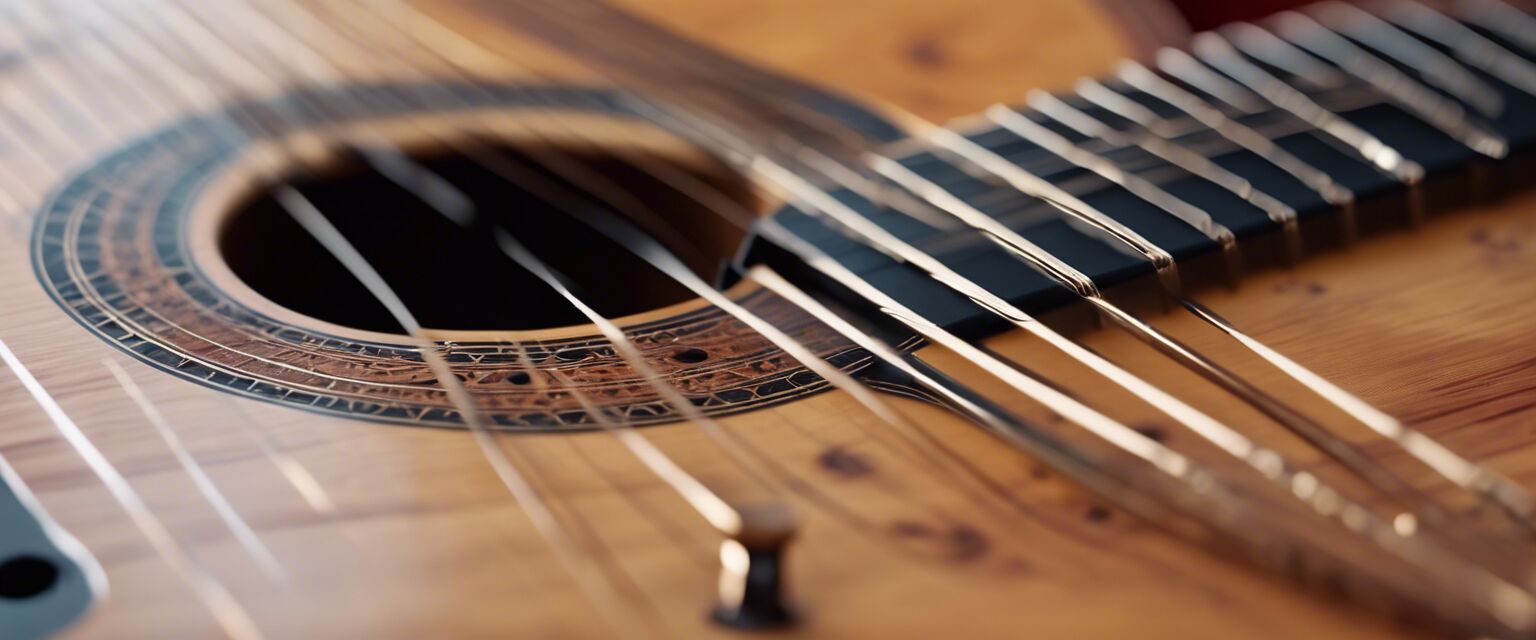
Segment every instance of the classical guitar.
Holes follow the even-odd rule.
[[[1536,218],[1527,186],[1536,149],[1536,12],[1512,0],[1222,3],[1102,0],[709,3],[690,0],[7,0],[0,16],[0,639],[73,638],[1311,638],[1536,637]]]

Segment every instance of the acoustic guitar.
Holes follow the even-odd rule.
[[[8,0],[0,19],[0,638],[1319,638],[1536,637],[1536,205],[1526,191],[1536,144],[1536,12],[1501,0],[1255,3],[1047,0],[745,3],[603,0]]]

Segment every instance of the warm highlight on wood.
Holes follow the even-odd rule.
[[[466,431],[372,424],[235,397],[146,368],[75,324],[40,289],[20,234],[0,243],[0,334],[143,495],[184,546],[234,593],[269,638],[607,638],[612,630],[519,509]],[[1096,500],[956,415],[913,399],[888,396],[966,471],[958,477],[941,471],[841,391],[829,391],[719,419],[770,463],[803,523],[789,551],[790,597],[802,624],[774,638],[1403,638],[1423,633],[1190,546]],[[1423,228],[1376,237],[1293,268],[1253,274],[1234,290],[1200,289],[1195,297],[1286,354],[1475,460],[1536,488],[1536,194],[1436,217]],[[1104,71],[1132,49],[1097,5],[1077,0],[721,3],[696,0],[631,1],[625,5],[673,29],[780,72],[942,121]],[[629,577],[620,594],[674,638],[743,638],[707,620],[718,568],[719,533],[606,433],[507,435],[500,444],[526,462],[554,509],[587,520],[602,548],[590,550]],[[79,537],[107,569],[112,593],[65,638],[214,638],[222,631],[11,377],[0,375],[0,450],[65,528]],[[287,576],[268,577],[232,538],[129,397],[107,379],[103,359],[119,363],[148,394],[279,561]],[[986,343],[1149,434],[1214,462],[1221,457],[1160,415],[1032,340],[1011,332]],[[643,432],[683,467],[732,500],[752,501],[761,493],[694,425],[673,423]],[[1120,332],[1084,331],[1085,344],[1182,397],[1214,398],[1215,388]],[[1147,316],[1153,323],[1287,399],[1305,394],[1194,317],[1179,312]],[[1348,489],[1360,489],[1330,461],[1234,399],[1198,405]],[[479,41],[558,70],[566,62],[450,0],[419,0],[417,4]],[[1448,483],[1340,415],[1318,415],[1425,489],[1450,495]],[[274,442],[314,473],[325,499],[300,494],[261,451]],[[1071,426],[977,374],[975,388],[1072,439]],[[968,365],[936,347],[922,353],[948,372],[967,372]]]

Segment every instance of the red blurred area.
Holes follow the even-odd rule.
[[[1254,20],[1279,11],[1295,8],[1309,3],[1309,0],[1170,0],[1172,4],[1176,5],[1194,31],[1198,31],[1213,28],[1229,22],[1244,20]]]

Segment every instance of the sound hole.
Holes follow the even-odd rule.
[[[454,153],[418,155],[415,159],[473,200],[481,223],[468,229],[448,219],[395,182],[356,159],[297,177],[292,181],[369,260],[426,328],[465,330],[524,330],[588,324],[569,303],[506,257],[493,240],[492,225],[503,227],[569,280],[583,300],[608,317],[639,313],[694,298],[681,286],[567,213],[570,207],[593,207],[626,217],[658,238],[705,280],[713,280],[742,240],[743,232],[674,187],[676,178],[658,179],[650,169],[660,162],[692,176],[751,209],[756,206],[744,181],[721,166],[682,161],[653,151],[633,149],[620,154],[595,153],[581,148],[539,148],[500,146],[495,151],[526,173],[512,182],[475,159]],[[237,207],[222,228],[218,245],[228,265],[248,286],[278,305],[327,322],[370,331],[401,332],[400,327],[377,301],[267,193],[258,193]],[[661,219],[647,220],[594,194],[593,184],[615,185]],[[540,162],[551,157],[578,165],[581,171],[571,171],[571,165]],[[678,231],[670,236],[653,227],[660,224]]]

